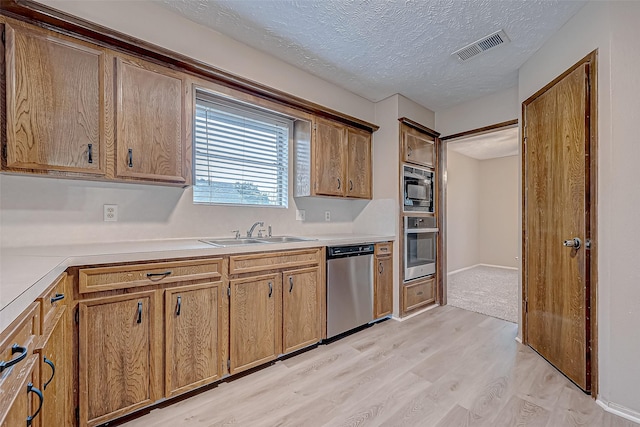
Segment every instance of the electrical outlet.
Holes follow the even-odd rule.
[[[118,205],[109,205],[105,204],[104,206],[103,204],[103,220],[106,222],[114,222],[118,221]]]
[[[305,219],[305,210],[296,210],[296,220],[299,221],[304,221]]]
[[[330,220],[331,222],[331,215],[330,211],[325,211],[325,221],[329,222]]]

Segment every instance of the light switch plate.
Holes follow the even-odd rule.
[[[103,220],[106,222],[114,222],[118,221],[118,205],[114,205],[106,204],[103,207]]]
[[[325,221],[329,222],[330,220],[331,222],[331,212],[329,211],[325,211]]]

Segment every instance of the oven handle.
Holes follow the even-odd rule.
[[[405,235],[409,234],[422,233],[438,233],[440,229],[436,228],[419,228],[417,229],[406,229],[404,233]]]

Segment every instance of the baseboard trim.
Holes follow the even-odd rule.
[[[476,264],[471,266],[470,266],[455,270],[447,273],[447,275],[450,275],[464,271],[469,270],[476,267],[480,266],[482,264]]]
[[[423,309],[404,317],[400,317],[392,316],[392,319],[397,321],[402,322],[416,316],[440,306],[441,305],[435,304],[427,307]]]
[[[472,269],[479,266],[488,267],[498,268],[510,270],[518,270],[520,269],[516,267],[512,267],[497,265],[496,265],[480,263],[474,265],[455,270],[447,273],[447,275],[451,275],[464,271]]]
[[[612,402],[607,402],[598,398],[595,402],[600,406],[606,411],[610,413],[614,414],[628,420],[640,424],[640,413],[631,409],[625,407]]]
[[[518,336],[516,336],[515,339],[515,341],[521,344],[522,344],[522,339]]]

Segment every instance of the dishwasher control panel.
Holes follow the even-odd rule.
[[[341,246],[337,247],[328,247],[327,254],[327,258],[354,256],[372,254],[374,251],[374,244],[366,244],[364,245]]]

